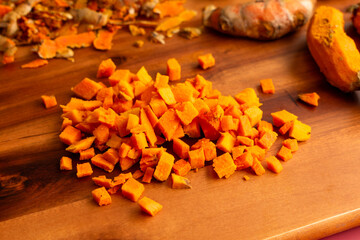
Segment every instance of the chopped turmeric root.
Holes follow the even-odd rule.
[[[144,198],[140,199],[138,203],[142,211],[143,211],[148,214],[152,216],[154,216],[162,209],[162,205],[147,197],[142,197]]]
[[[34,60],[28,63],[21,65],[21,68],[36,68],[44,66],[48,64],[48,61],[45,59],[38,59]]]
[[[320,96],[315,92],[311,93],[306,93],[300,94],[298,95],[299,99],[308,104],[314,106],[318,106],[318,101],[320,98]]]

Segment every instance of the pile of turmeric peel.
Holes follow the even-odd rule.
[[[118,69],[111,59],[102,61],[98,69],[97,78],[108,81],[109,87],[102,82],[85,78],[71,89],[75,95],[66,105],[61,105],[63,122],[61,127],[60,140],[67,145],[66,150],[73,153],[72,157],[61,157],[60,170],[73,170],[73,161],[76,157],[76,174],[78,178],[92,176],[94,167],[100,168],[109,173],[120,167],[121,174],[111,179],[105,175],[93,176],[92,180],[98,187],[91,192],[95,201],[101,206],[111,204],[111,195],[120,192],[125,197],[139,204],[143,211],[153,216],[163,208],[161,204],[143,195],[146,184],[156,181],[164,182],[170,179],[172,188],[191,188],[190,180],[185,176],[191,171],[197,171],[206,166],[211,165],[219,178],[228,178],[236,172],[248,169],[255,175],[263,175],[267,169],[277,174],[284,170],[281,161],[289,161],[298,149],[298,142],[309,140],[312,127],[298,120],[297,116],[284,109],[271,114],[273,123],[262,120],[263,114],[258,96],[253,88],[246,88],[234,96],[224,95],[219,91],[212,88],[212,83],[199,74],[192,78],[181,80],[181,65],[174,57],[167,61],[165,76],[157,72],[155,78],[151,77],[143,65],[135,74],[126,69]],[[203,69],[214,67],[215,60],[211,53],[198,57],[199,66]],[[262,91],[267,94],[275,94],[275,88],[272,79],[262,79],[260,83]],[[280,134],[283,137],[282,144],[275,155],[268,153]],[[47,108],[58,105],[54,96],[42,96]],[[162,146],[166,141],[173,148],[167,149]],[[189,145],[189,138],[195,139],[195,144]],[[245,175],[243,179],[248,180],[249,176]]]
[[[180,26],[183,22],[191,20],[197,13],[184,7],[185,0],[126,0],[122,1],[116,0],[58,0],[54,1],[46,0],[20,0],[16,1],[4,0],[0,2],[0,53],[3,53],[2,64],[8,64],[14,62],[17,48],[23,45],[33,45],[36,53],[44,61],[37,61],[27,64],[26,68],[34,68],[48,64],[46,59],[63,58],[74,61],[74,54],[73,49],[93,46],[97,50],[110,50],[112,46],[112,40],[117,31],[122,28],[126,29],[134,36],[148,34],[150,41],[165,43],[164,39],[171,36],[175,33],[181,32]],[[133,44],[139,47],[143,45],[144,41],[140,40]],[[144,28],[151,28],[150,32]]]

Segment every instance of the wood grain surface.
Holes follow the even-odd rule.
[[[202,37],[190,40],[175,36],[167,40],[165,45],[148,42],[140,49],[132,46],[135,41],[145,37],[133,37],[125,30],[120,30],[115,37],[112,50],[103,52],[88,48],[75,50],[75,62],[59,59],[51,60],[47,66],[36,69],[20,69],[21,65],[37,58],[28,46],[19,49],[15,63],[0,67],[0,239],[266,239],[316,239],[360,225],[360,101],[358,92],[344,94],[327,83],[307,49],[305,25],[300,31],[275,41],[265,42],[226,36],[206,28]],[[75,157],[64,150],[66,146],[60,142],[58,136],[61,123],[61,108],[44,109],[39,96],[55,94],[59,104],[66,104],[73,95],[70,88],[86,77],[95,79],[99,62],[110,57],[121,68],[129,69],[134,73],[144,65],[153,78],[157,72],[166,73],[166,60],[173,56],[181,63],[183,79],[201,74],[225,95],[234,95],[246,87],[255,88],[263,105],[264,120],[272,121],[270,113],[285,109],[297,115],[299,119],[312,127],[312,136],[309,141],[301,143],[299,149],[290,161],[283,163],[284,171],[278,175],[268,171],[262,176],[256,176],[250,172],[238,171],[228,179],[218,179],[211,166],[189,173],[188,177],[192,183],[192,190],[179,190],[171,189],[168,182],[155,182],[145,186],[145,195],[163,204],[163,209],[156,217],[150,217],[140,212],[139,205],[124,198],[120,194],[113,196],[113,204],[100,208],[92,201],[91,192],[95,187],[90,178],[77,179],[75,171],[64,172],[59,170],[59,161],[62,155]],[[200,13],[188,26],[201,26],[201,8],[210,3],[223,6],[234,1],[187,1],[186,6]],[[296,100],[298,93],[317,91],[321,98],[318,108],[310,107]],[[197,55],[212,52],[216,60],[216,67],[204,71],[198,67]],[[260,92],[259,81],[264,78],[272,78],[276,88],[275,95],[266,95]],[[341,0],[318,1],[318,5],[332,5],[345,12],[346,8],[357,1]],[[360,45],[360,38],[351,25],[350,14],[345,13],[346,31]],[[267,155],[275,154],[281,143],[279,139]],[[104,174],[102,170],[95,168],[93,176]],[[249,181],[242,180],[245,174],[251,177]],[[118,169],[113,172],[113,176],[120,173]]]

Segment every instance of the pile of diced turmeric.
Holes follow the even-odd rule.
[[[295,115],[285,110],[272,113],[273,123],[262,120],[263,112],[260,108],[261,104],[254,89],[246,88],[234,96],[222,95],[220,91],[212,88],[212,83],[199,74],[192,78],[172,84],[181,79],[181,67],[177,60],[173,58],[167,61],[167,75],[157,73],[154,80],[143,66],[135,74],[126,69],[117,69],[111,58],[100,63],[97,78],[108,78],[109,87],[100,82],[85,78],[72,88],[75,95],[66,105],[61,105],[63,122],[60,140],[67,145],[66,151],[73,152],[77,159],[77,177],[92,176],[94,166],[102,169],[107,172],[111,172],[118,167],[123,172],[112,180],[104,175],[91,178],[99,187],[92,192],[94,200],[101,206],[111,204],[111,195],[121,190],[123,196],[139,204],[142,210],[154,216],[163,206],[148,197],[140,198],[144,190],[144,184],[153,181],[166,181],[171,177],[173,188],[191,188],[189,180],[185,177],[189,171],[199,169],[211,164],[219,178],[228,178],[236,171],[250,168],[256,176],[266,173],[263,164],[265,160],[268,169],[278,174],[284,168],[279,160],[288,161],[298,148],[298,141],[305,141],[310,138],[311,128],[297,119]],[[280,133],[284,139],[276,155],[266,156],[267,152],[275,142]],[[72,158],[62,157],[60,169],[72,169]],[[211,54],[209,62],[204,63],[208,57],[199,57],[200,66],[211,67],[216,63]],[[166,142],[172,142],[172,152],[161,146]],[[194,145],[188,145],[188,137],[198,139]],[[274,93],[271,89],[266,92]]]

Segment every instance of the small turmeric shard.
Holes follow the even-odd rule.
[[[306,93],[300,94],[298,95],[299,99],[308,104],[314,106],[318,106],[318,101],[320,98],[320,96],[315,92],[311,93]]]
[[[111,197],[107,191],[105,187],[101,187],[92,191],[92,195],[94,200],[99,206],[103,206],[111,204]]]
[[[172,188],[175,189],[187,189],[192,188],[190,184],[190,180],[182,176],[178,175],[174,173],[171,174],[172,184]]]
[[[268,78],[270,79],[264,79],[260,80],[260,84],[262,89],[262,92],[268,94],[273,94],[275,93],[275,89],[272,79]]]
[[[170,58],[167,62],[167,74],[169,77],[169,79],[170,81],[179,80],[181,79],[181,67],[177,60],[174,58]]]
[[[37,59],[35,60],[34,60],[28,63],[21,65],[21,68],[25,69],[38,68],[44,66],[48,64],[48,60],[44,59]]]
[[[214,66],[215,64],[215,59],[211,53],[207,53],[209,54],[202,55],[198,57],[198,61],[200,66],[203,70],[205,70],[209,68]]]
[[[163,207],[162,205],[155,201],[147,197],[144,197],[138,201],[138,203],[142,211],[152,216],[155,216]]]
[[[91,166],[89,162],[88,162],[81,164],[77,164],[77,177],[79,178],[88,176],[92,175],[93,171]]]
[[[60,170],[72,170],[72,159],[68,157],[64,156],[60,159]]]
[[[41,97],[44,105],[46,109],[51,108],[57,106],[57,101],[54,95],[49,96],[45,95],[42,95]]]
[[[139,199],[142,194],[144,190],[144,185],[133,178],[129,178],[123,185],[121,189],[122,191],[123,196],[129,199],[134,202],[135,202]]]

